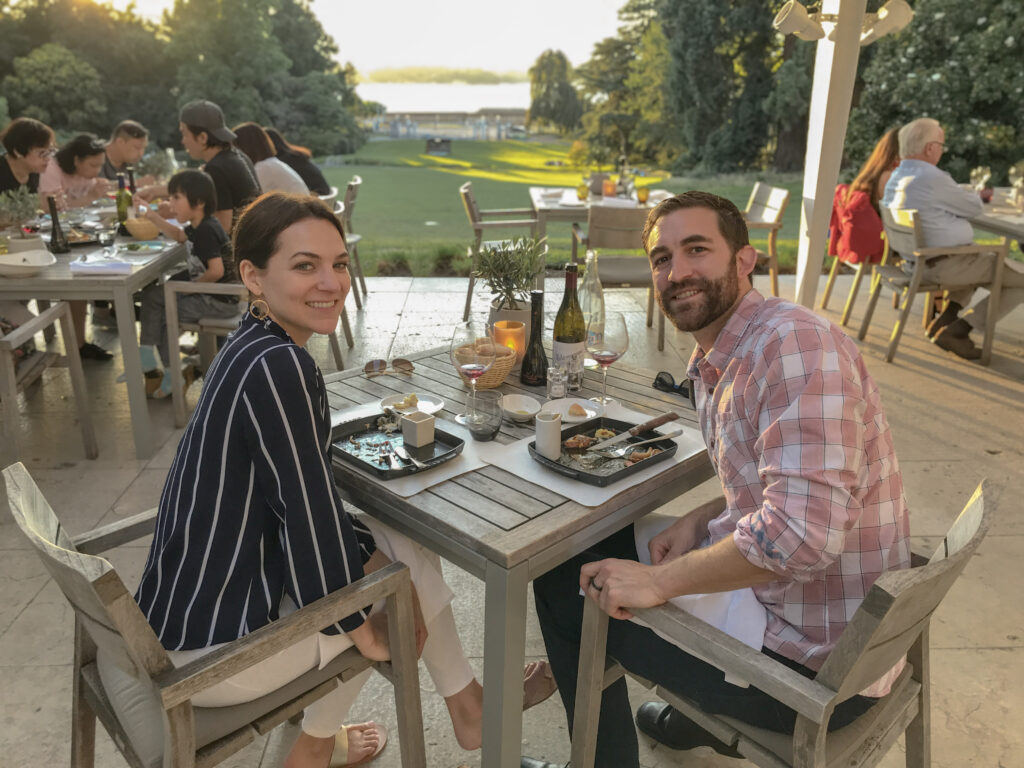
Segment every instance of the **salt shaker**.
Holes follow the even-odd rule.
[[[567,391],[567,373],[565,367],[557,367],[551,366],[547,372],[547,399],[556,399],[565,398]]]

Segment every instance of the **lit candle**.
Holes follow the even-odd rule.
[[[517,354],[517,364],[521,362],[525,351],[526,342],[525,335],[525,323],[518,321],[496,321],[493,327],[493,336],[496,343],[515,350]]]

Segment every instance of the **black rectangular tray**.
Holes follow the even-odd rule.
[[[399,458],[400,468],[392,468],[389,462],[371,461],[346,449],[351,443],[350,438],[354,437],[362,442],[368,439],[378,442],[386,441],[395,446],[404,446],[404,440],[400,427],[388,436],[378,428],[378,419],[384,417],[385,413],[378,413],[332,426],[331,453],[333,463],[344,461],[385,479],[392,479],[427,470],[448,461],[462,452],[465,443],[463,439],[436,428],[434,432],[435,439],[433,443],[417,448],[405,446],[409,454],[428,466],[421,468],[412,463],[406,463]]]
[[[537,452],[535,441],[528,444],[528,449],[532,458],[552,470],[585,483],[602,487],[607,486],[674,455],[679,446],[671,437],[661,441],[650,443],[643,448],[654,447],[660,448],[662,452],[650,458],[608,473],[589,471],[548,459]],[[598,428],[610,429],[619,434],[637,425],[632,423],[603,417],[600,417],[569,426],[560,433],[562,442],[577,434],[585,434],[592,435]],[[659,433],[651,429],[610,448],[622,447],[629,443],[657,437]]]

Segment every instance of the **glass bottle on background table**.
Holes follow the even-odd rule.
[[[51,234],[49,248],[53,254],[64,254],[70,251],[69,245],[61,226],[55,197],[50,195],[47,199],[49,212],[51,217]]]
[[[126,187],[126,181],[123,174],[118,174],[118,190],[116,194],[115,199],[117,214],[117,219],[119,223],[119,230],[122,235],[128,234],[124,224],[131,214],[132,208],[132,195]]]
[[[548,359],[543,346],[544,316],[544,292],[540,290],[530,291],[531,303],[531,335],[521,364],[520,379],[522,384],[530,386],[544,386],[547,381]]]
[[[134,172],[133,168],[129,166],[126,170],[128,181],[128,188],[133,198],[136,194],[137,190]]]
[[[579,290],[579,299],[587,334],[586,342],[589,350],[590,344],[601,340],[592,338],[592,333],[603,327],[605,312],[605,305],[599,273],[597,253],[589,249],[586,253],[585,271]],[[583,364],[585,369],[596,368],[598,364],[587,352]]]
[[[576,264],[568,264],[565,269],[566,275],[563,299],[555,319],[553,347],[553,366],[565,368],[567,376],[567,388],[569,392],[577,392],[582,388],[583,362],[585,351],[586,327],[577,294],[578,268]]]

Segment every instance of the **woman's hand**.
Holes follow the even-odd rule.
[[[386,661],[390,659],[390,653],[387,617],[384,612],[372,615],[357,628],[347,633],[357,648],[364,657],[373,661]]]

